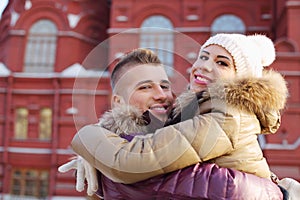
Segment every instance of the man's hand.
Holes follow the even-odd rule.
[[[98,190],[98,185],[97,178],[96,169],[93,167],[86,161],[81,157],[79,156],[75,156],[71,161],[64,164],[59,167],[58,170],[59,172],[64,173],[69,171],[73,169],[77,170],[76,179],[76,190],[81,193],[84,189],[85,183],[85,178],[87,182],[87,193],[90,197],[91,196]]]

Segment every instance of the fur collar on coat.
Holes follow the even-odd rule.
[[[122,106],[116,107],[109,111],[105,112],[99,120],[98,126],[99,125],[119,135],[126,134],[146,133],[147,131],[146,127],[147,123],[147,122],[143,116],[143,113],[137,108],[133,106],[128,105],[124,105]]]
[[[277,113],[281,110],[285,108],[286,101],[288,96],[288,90],[284,78],[277,72],[270,70],[264,72],[261,78],[246,77],[242,78],[237,78],[229,80],[220,80],[209,85],[208,90],[197,95],[191,91],[187,91],[180,95],[176,100],[176,104],[173,115],[178,116],[186,107],[190,106],[195,99],[201,107],[201,103],[210,99],[218,99],[245,112],[254,113],[262,124],[262,132],[273,132],[277,130],[277,127],[273,131],[268,128],[264,129],[268,124],[273,113]],[[136,108],[132,106],[121,106],[105,113],[99,121],[99,125],[118,134],[144,133],[147,132],[147,121],[141,112]],[[191,115],[199,114],[198,111]]]

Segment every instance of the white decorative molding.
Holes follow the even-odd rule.
[[[51,154],[52,152],[52,150],[51,149],[43,148],[34,148],[12,147],[8,147],[8,152],[14,153],[29,154]]]
[[[87,42],[95,44],[99,44],[99,41],[88,37],[82,34],[72,31],[58,31],[58,34],[56,35],[60,36],[64,36],[73,37],[78,39],[83,40]]]
[[[119,15],[121,16],[117,16],[116,19],[118,22],[127,22],[128,21],[128,17],[123,15]]]
[[[272,15],[270,14],[262,14],[261,17],[261,19],[266,20],[272,19]]]
[[[196,32],[194,33],[200,32],[198,33],[203,32],[210,32],[210,27],[207,27],[203,26],[201,27],[178,27],[174,29],[175,31],[182,32]]]
[[[19,18],[19,14],[17,12],[13,11],[12,10],[11,19],[10,25],[12,26],[16,26],[15,25]]]
[[[197,15],[187,15],[186,18],[188,21],[195,21],[199,20],[199,16]]]
[[[26,31],[24,30],[9,30],[9,34],[17,36],[24,36],[26,33]]]
[[[267,143],[265,137],[265,135],[259,135],[258,139],[261,147],[264,150],[293,150],[297,149],[300,145],[300,137],[292,144],[288,144],[288,141],[285,139],[283,139],[281,144],[279,143]]]
[[[196,59],[197,57],[197,53],[193,52],[189,52],[187,55],[187,58],[190,59]]]
[[[75,115],[73,114],[78,114],[78,109],[74,107],[69,107],[71,108],[66,109],[65,113],[66,111],[66,114]]]
[[[265,31],[269,30],[269,27],[267,26],[249,26],[248,29],[250,31]]]
[[[286,6],[300,6],[300,2],[298,1],[287,1],[286,4]]]
[[[279,71],[282,75],[287,76],[300,76],[300,71],[287,71],[281,70]]]
[[[53,150],[49,148],[35,148],[17,147],[9,147],[5,150],[3,146],[0,146],[0,152],[4,152],[5,151],[12,153],[29,154],[52,154],[53,152]],[[55,150],[57,154],[66,155],[70,155],[74,154],[74,151],[70,148],[66,149],[57,149]]]
[[[25,10],[29,10],[32,6],[32,4],[31,0],[26,0],[25,5]]]
[[[68,14],[67,17],[68,17],[69,25],[71,28],[75,28],[77,25],[81,17],[80,15],[70,14]]]
[[[116,33],[125,32],[129,34],[136,34],[140,32],[142,30],[151,29],[156,30],[156,31],[160,29],[161,30],[169,31],[182,32],[193,32],[197,33],[204,32],[211,32],[210,27],[206,27],[204,26],[202,27],[176,27],[172,30],[168,29],[164,29],[155,27],[141,28],[109,28],[107,32],[110,33]]]

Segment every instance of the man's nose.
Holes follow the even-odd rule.
[[[166,92],[163,90],[164,89],[159,86],[156,86],[154,90],[153,98],[156,99],[166,99],[167,97],[167,95]]]

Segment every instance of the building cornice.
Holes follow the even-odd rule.
[[[184,32],[188,33],[191,32],[196,33],[200,33],[205,32],[203,33],[210,32],[211,32],[211,28],[208,26],[204,26],[200,27],[176,27],[175,26],[174,31],[180,32]],[[108,34],[112,34],[124,32],[133,34],[137,34],[141,28],[136,28],[130,27],[132,28],[109,28],[107,32]],[[267,26],[248,26],[247,29],[247,31],[269,31],[270,28]]]
[[[35,148],[29,147],[31,148],[23,147],[9,147],[6,149],[2,146],[0,146],[0,152],[2,152],[6,151],[10,153],[27,154],[52,154],[53,152],[53,150],[49,148]],[[56,151],[55,153],[62,155],[70,155],[74,154],[74,151],[71,149],[58,149],[54,150]]]
[[[287,7],[300,7],[300,1],[287,1],[286,4]]]
[[[57,92],[60,94],[76,94],[93,95],[109,95],[111,91],[107,90],[88,89],[61,89],[57,90],[51,89],[12,89],[11,93],[12,92],[13,94],[17,94],[36,95],[52,95],[56,93]],[[4,88],[0,88],[0,95],[1,93],[5,93],[8,91]]]
[[[101,42],[98,40],[96,40],[79,33],[72,31],[58,31],[57,36],[62,37],[71,37],[82,40],[83,41],[93,44],[98,44]],[[26,34],[26,30],[19,29],[19,30],[14,29],[9,31],[9,34],[13,36],[25,36]]]

